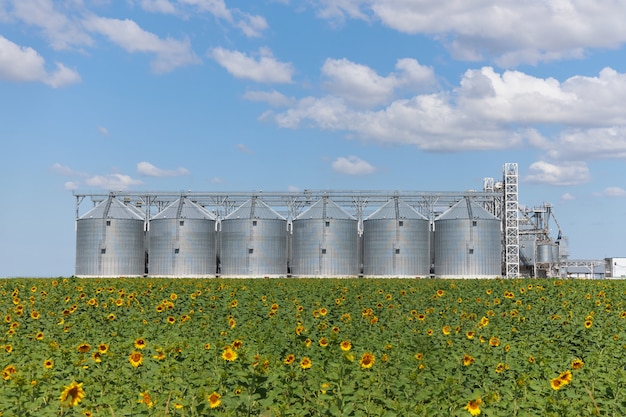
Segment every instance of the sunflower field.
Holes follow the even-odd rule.
[[[75,278],[35,279],[0,279],[0,416],[57,416],[517,416],[626,416],[626,281],[601,280],[518,279],[510,280],[379,279],[79,279]]]

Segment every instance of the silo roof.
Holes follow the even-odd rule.
[[[256,197],[245,202],[234,211],[224,218],[226,219],[235,219],[239,218],[250,219],[287,220],[261,200]]]
[[[128,206],[113,196],[111,196],[97,205],[92,209],[79,218],[81,219],[94,218],[104,219],[106,218],[121,219],[131,219],[144,220],[144,218],[140,212],[135,208]]]
[[[331,200],[327,198],[323,198],[315,203],[304,212],[297,216],[295,220],[300,219],[328,219],[351,220],[356,220],[356,219]]]
[[[427,218],[421,214],[408,204],[402,200],[397,198],[393,198],[387,202],[368,217],[366,220],[398,219],[408,219],[427,220]]]
[[[201,206],[197,204],[185,197],[181,197],[168,205],[167,207],[153,217],[152,220],[165,219],[202,219],[215,220],[215,216]]]
[[[497,217],[490,213],[483,207],[471,199],[465,198],[455,204],[435,219],[436,220],[470,219],[500,220]]]

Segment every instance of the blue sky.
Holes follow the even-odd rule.
[[[72,276],[75,257],[74,192],[133,191],[231,191],[320,189],[456,191],[481,188],[483,177],[501,178],[504,162],[519,163],[521,204],[533,207],[549,201],[569,242],[570,258],[626,257],[624,240],[626,209],[626,64],[624,45],[626,41],[626,3],[606,0],[501,1],[351,0],[0,0],[0,183],[3,195],[0,207],[0,276]]]

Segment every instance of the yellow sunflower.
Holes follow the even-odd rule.
[[[210,406],[210,408],[214,408],[218,407],[221,403],[221,395],[216,392],[214,392],[209,395],[208,399]]]
[[[584,363],[582,359],[576,359],[571,362],[571,368],[574,369],[579,369],[583,367]]]
[[[236,360],[238,356],[237,352],[236,352],[229,346],[224,349],[224,350],[221,356],[225,360],[231,362]]]
[[[78,352],[82,353],[86,353],[90,351],[91,350],[91,346],[87,343],[81,343],[77,348]]]
[[[568,370],[561,373],[558,378],[566,384],[567,384],[571,383],[572,379],[573,379],[571,371]]]
[[[564,386],[566,385],[560,378],[556,377],[557,378],[553,378],[550,382],[550,385],[553,390],[558,390]]]
[[[375,358],[373,354],[369,352],[365,352],[360,360],[360,366],[364,369],[368,369],[372,367],[373,366],[375,362]]]
[[[143,338],[139,338],[134,341],[134,345],[136,349],[144,349],[146,346],[146,340]]]
[[[140,351],[135,351],[129,355],[129,361],[134,368],[135,366],[135,368],[139,366],[143,363],[143,356]]]
[[[74,380],[69,386],[65,387],[60,397],[59,398],[62,403],[66,403],[70,408],[80,403],[85,396],[85,392],[82,387],[83,383],[78,383]]]
[[[463,364],[464,366],[468,366],[475,362],[475,358],[471,357],[471,356],[466,354],[463,358]]]
[[[154,405],[154,403],[149,394],[148,391],[143,391],[145,392],[140,393],[140,398],[137,402],[146,404],[147,407],[150,408]]]
[[[303,369],[308,369],[312,367],[312,362],[310,358],[306,357],[305,357],[301,360],[300,365],[300,367]]]
[[[295,360],[295,355],[291,354],[290,354],[285,358],[284,363],[288,365],[292,364]]]
[[[54,363],[52,359],[48,359],[44,361],[44,364],[43,364],[46,369],[51,369],[54,365]]]
[[[495,347],[499,346],[500,344],[500,339],[494,336],[492,336],[489,340],[489,342],[490,346]]]
[[[473,416],[477,416],[481,413],[480,406],[481,402],[482,404],[482,400],[479,398],[475,400],[470,400],[464,408]]]
[[[340,347],[342,351],[346,352],[350,350],[352,346],[350,341],[345,340],[340,343]]]

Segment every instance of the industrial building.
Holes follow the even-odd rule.
[[[182,193],[126,192],[99,194],[76,194],[76,276],[233,277],[449,277],[478,278],[558,275],[567,252],[560,247],[566,241],[559,231],[557,239],[550,238],[549,220],[554,217],[549,203],[536,210],[519,210],[517,163],[508,163],[503,166],[502,181],[485,178],[482,191],[442,192],[398,191],[369,191],[237,192],[186,192]],[[93,207],[84,209],[89,200]]]

